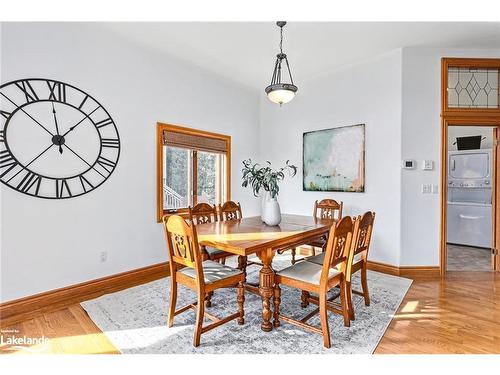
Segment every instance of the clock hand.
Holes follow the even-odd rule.
[[[55,123],[56,131],[57,135],[60,136],[59,132],[57,119],[56,116],[56,112],[54,104],[54,102],[52,102],[53,114]],[[63,152],[63,150],[61,144],[59,144],[59,153],[62,154]]]
[[[65,132],[62,136],[64,137],[69,133],[72,131],[86,119],[90,117],[90,115],[91,115],[100,108],[99,106],[96,108],[84,117],[77,123],[71,127],[70,127],[68,131]]]
[[[67,148],[76,156],[86,164],[93,169],[104,178],[106,178],[105,176],[96,169],[84,159],[77,153],[71,148],[66,144],[63,145]]]
[[[52,136],[54,136],[54,134],[50,131],[32,116],[22,108],[19,108],[19,106],[9,98],[7,96],[0,92],[1,95],[9,101],[15,106],[17,107],[24,113],[29,117],[47,132]]]
[[[25,169],[35,161],[47,151],[55,144],[51,143],[48,147],[41,152],[27,164],[25,165],[23,169],[20,170],[10,178],[9,179],[7,182],[9,182],[21,172]]]

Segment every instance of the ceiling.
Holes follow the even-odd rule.
[[[432,47],[500,49],[500,23],[449,22],[445,23],[424,22],[420,23],[388,22],[369,23],[353,22],[290,22],[285,26],[283,49],[288,56],[294,79],[299,87],[301,81],[331,72],[342,66],[355,63],[397,48],[413,46],[425,46]],[[267,85],[271,77],[275,56],[278,51],[279,29],[273,22],[240,22],[236,23],[210,22],[168,22],[160,23],[103,23],[103,27],[149,49],[190,62],[216,74],[230,79],[250,88],[261,90]]]

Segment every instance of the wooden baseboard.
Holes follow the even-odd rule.
[[[438,266],[396,266],[374,261],[368,260],[368,269],[379,272],[396,276],[406,277],[411,278],[436,277],[440,277],[440,270]],[[297,254],[308,256],[313,255],[312,248],[308,246],[306,247],[302,246],[302,247],[297,248]],[[317,249],[316,254],[320,253],[322,249]]]
[[[433,277],[440,277],[440,270],[438,266],[396,266],[368,260],[368,269],[371,270],[396,276],[406,277],[410,278]]]
[[[49,291],[0,304],[0,327],[5,327],[20,321],[27,319],[36,314],[59,309],[86,300],[96,298],[105,294],[114,292],[152,281],[169,276],[170,270],[168,266],[168,262],[161,263],[113,275],[58,289]]]
[[[400,276],[400,274],[399,267],[383,263],[372,261],[369,260],[367,266],[368,269],[374,271],[392,275],[396,276]]]

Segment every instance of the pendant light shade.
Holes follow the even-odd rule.
[[[287,55],[283,53],[282,49],[283,35],[283,28],[287,22],[284,21],[278,21],[276,26],[280,27],[280,52],[277,56],[270,85],[266,87],[265,91],[269,99],[273,102],[281,105],[290,101],[294,98],[298,88],[294,85],[287,57]],[[286,69],[285,73],[283,75],[283,69]]]

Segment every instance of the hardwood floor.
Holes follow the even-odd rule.
[[[416,280],[407,294],[396,315],[378,346],[375,353],[500,353],[500,274],[496,272],[448,272],[446,279],[422,280]]]
[[[419,279],[415,280],[377,348],[375,353],[500,353],[500,273],[490,272],[449,272],[446,279]],[[52,312],[41,314],[33,318],[3,329],[4,342],[14,329],[16,337],[28,336],[38,337],[43,335],[49,339],[47,345],[36,345],[26,350],[6,345],[0,346],[0,353],[118,353],[113,346],[88,317],[83,309],[78,304]]]
[[[4,342],[9,337],[23,337],[24,334],[28,337],[46,337],[49,341],[45,344],[40,344],[32,346],[28,348],[21,348],[10,345],[6,345],[0,346],[0,354],[44,354],[49,353],[82,354],[96,354],[100,353],[107,354],[119,353],[117,350],[107,338],[93,322],[79,304],[77,304],[54,311],[41,314],[32,319],[26,320],[6,328],[1,329]]]

